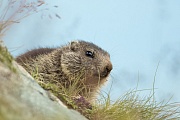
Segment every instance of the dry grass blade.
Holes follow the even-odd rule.
[[[19,23],[20,21],[21,20],[26,17],[38,11],[38,8],[44,4],[45,2],[43,0],[39,0],[31,1],[31,2],[27,0],[7,0],[9,1],[2,0],[0,3],[0,12],[1,10],[0,15],[0,37],[2,37],[9,27],[10,26],[15,23]]]

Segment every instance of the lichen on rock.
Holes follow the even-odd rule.
[[[14,67],[12,65],[13,58],[9,52],[8,51],[6,47],[5,48],[1,40],[0,41],[0,62],[1,62],[6,65],[9,67],[7,68],[10,68],[14,73],[16,71]]]

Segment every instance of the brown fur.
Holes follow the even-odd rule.
[[[111,70],[112,70],[112,65],[110,61],[110,57],[108,53],[102,49],[92,43],[87,42],[83,41],[74,41],[67,45],[59,48],[53,49],[55,48],[42,48],[33,50],[26,53],[16,58],[16,61],[26,69],[30,73],[34,71],[35,72],[37,67],[38,68],[38,72],[43,79],[44,82],[49,81],[51,81],[50,80],[56,84],[60,83],[62,85],[68,87],[70,86],[74,79],[79,79],[79,83],[83,84],[90,92],[89,93],[85,93],[84,89],[81,90],[79,94],[89,99],[90,100],[92,100],[95,94],[104,82],[106,82]],[[91,52],[88,55],[87,52]],[[91,53],[93,54],[91,57]]]
[[[47,54],[53,51],[54,50],[56,49],[54,48],[37,48],[39,49],[34,49],[25,53],[26,54],[23,54],[17,57],[16,60],[18,63],[22,63],[23,62],[26,60],[31,58],[34,59],[38,56],[43,54]]]

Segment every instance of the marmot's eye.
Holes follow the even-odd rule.
[[[86,56],[93,58],[94,57],[94,53],[90,51],[86,51],[85,55],[86,53]]]

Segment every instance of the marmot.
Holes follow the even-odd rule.
[[[57,82],[66,87],[68,87],[72,83],[74,79],[78,79],[79,81],[78,82],[84,85],[86,89],[86,90],[90,91],[85,93],[85,90],[83,89],[79,93],[79,95],[83,96],[88,99],[92,100],[94,96],[102,85],[106,82],[112,68],[112,64],[110,60],[110,55],[105,51],[99,47],[92,43],[83,41],[73,41],[69,44],[58,48],[41,48],[32,50],[21,55],[16,58],[16,61],[21,65],[31,74],[36,71],[37,72],[38,70],[39,75],[42,77],[44,82],[52,80],[53,80],[55,84]]]

